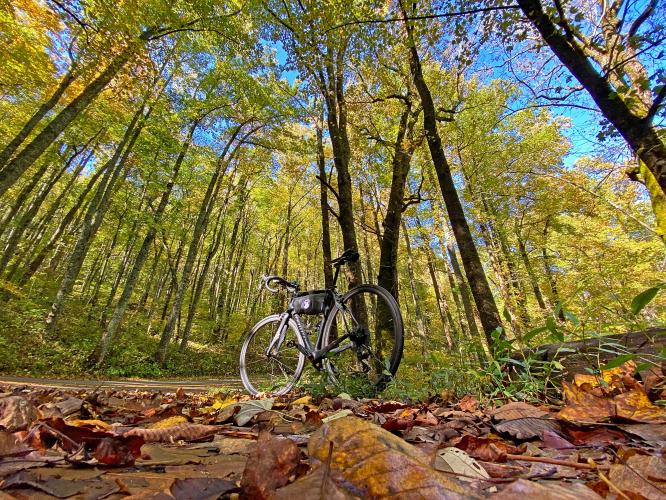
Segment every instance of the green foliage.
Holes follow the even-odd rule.
[[[631,305],[631,310],[634,315],[636,315],[647,305],[656,297],[660,290],[666,289],[666,283],[662,283],[658,285],[647,289],[639,294],[632,300]]]

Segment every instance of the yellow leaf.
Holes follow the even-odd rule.
[[[157,422],[153,423],[149,428],[156,429],[167,428],[172,427],[176,425],[185,423],[188,421],[186,417],[181,415],[173,416]]]
[[[219,410],[231,405],[237,403],[237,400],[233,397],[228,397],[223,400],[217,400],[213,403],[212,408],[215,410]]]
[[[82,420],[77,419],[73,420],[69,420],[65,423],[77,427],[94,427],[101,428],[105,430],[112,430],[112,427],[107,423],[100,420],[93,419],[89,420]]]
[[[629,360],[621,366],[602,371],[599,375],[585,374],[576,374],[574,377],[574,383],[579,387],[588,382],[592,387],[596,387],[600,385],[602,380],[607,384],[612,387],[616,381],[621,381],[623,375],[629,375],[633,374],[636,368],[636,364],[633,360]]]
[[[466,493],[459,482],[431,468],[429,457],[422,451],[400,438],[372,423],[355,417],[344,417],[327,423],[311,436],[308,446],[308,451],[314,466],[318,463],[328,464],[330,459],[331,476],[338,485],[357,496],[364,498],[408,497],[413,498],[453,498]]]
[[[310,405],[312,404],[312,400],[311,396],[307,395],[306,395],[292,402],[292,405]]]

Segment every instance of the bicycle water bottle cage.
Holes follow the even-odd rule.
[[[333,297],[330,290],[311,290],[313,291],[301,292],[295,294],[290,306],[295,314],[312,315],[324,314],[333,302]]]

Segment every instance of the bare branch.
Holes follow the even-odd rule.
[[[653,120],[666,97],[666,85],[662,85],[649,110],[644,120],[649,123]]]
[[[627,34],[627,38],[634,36],[642,24],[647,20],[654,10],[657,5],[657,0],[651,0],[650,2],[637,18],[633,22]]]

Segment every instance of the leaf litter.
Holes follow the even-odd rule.
[[[193,498],[314,498],[329,499],[401,497],[418,498],[513,498],[526,495],[542,498],[666,498],[666,410],[650,401],[650,392],[634,377],[631,362],[598,375],[580,376],[564,386],[564,407],[535,406],[521,401],[483,403],[469,395],[456,402],[450,395],[439,395],[416,404],[378,399],[353,399],[346,393],[334,398],[317,398],[297,392],[283,397],[254,399],[247,396],[127,391],[0,388],[0,498]]]

